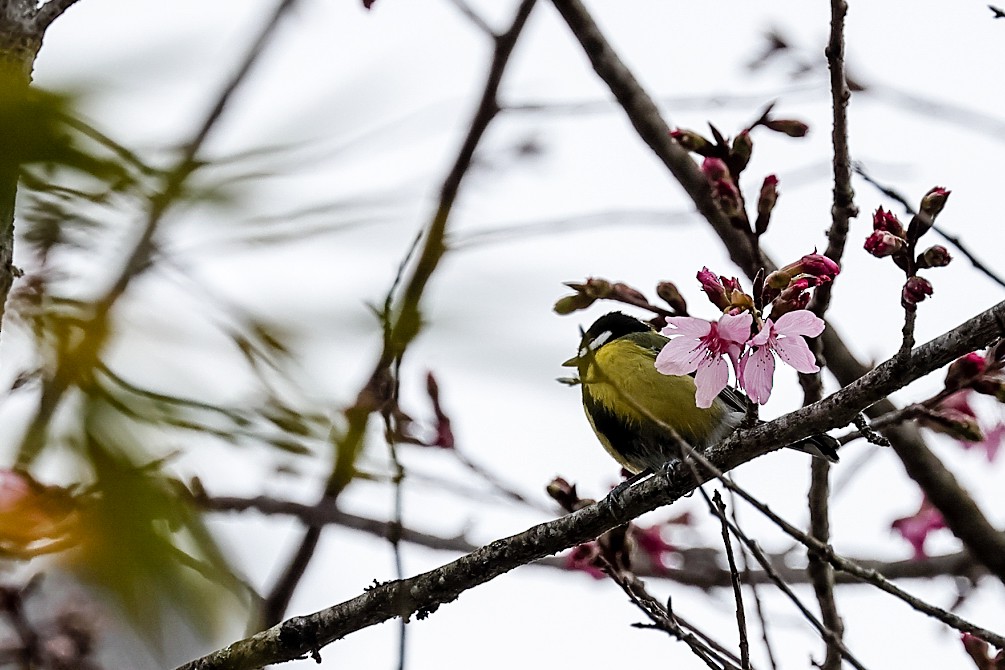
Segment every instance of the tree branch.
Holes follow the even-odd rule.
[[[824,255],[840,264],[846,243],[850,219],[858,214],[851,182],[851,163],[849,153],[847,108],[850,92],[846,79],[844,56],[844,22],[848,4],[842,0],[831,0],[831,22],[829,43],[826,52],[830,75],[833,126],[832,131],[834,187],[831,211],[832,221],[828,233],[828,243]],[[827,545],[830,541],[829,506],[830,489],[829,485],[830,463],[821,459],[811,461],[811,482],[808,500],[811,536]],[[808,570],[820,608],[822,621],[838,640],[843,638],[844,626],[838,610],[834,592],[834,570],[828,563],[812,553],[808,557]],[[833,286],[832,282],[816,287],[810,309],[822,319],[829,307]],[[812,375],[800,375],[807,402],[815,402],[822,397],[822,382],[820,372]],[[842,660],[841,647],[828,641],[821,670],[840,670]],[[814,339],[811,346],[819,359],[821,351],[821,340]]]
[[[49,0],[40,7],[39,7],[33,19],[33,23],[36,29],[41,32],[47,29],[51,23],[65,12],[70,7],[75,4],[78,0]]]
[[[778,268],[768,257],[756,254],[746,236],[738,234],[712,202],[708,185],[690,156],[668,137],[669,130],[652,100],[619,58],[579,0],[552,0],[554,4],[581,43],[595,70],[608,86],[621,105],[641,138],[665,164],[721,239],[731,258],[751,280],[763,266],[766,273]],[[963,541],[972,554],[1001,579],[1005,579],[1005,540],[990,523],[966,491],[939,461],[911,427],[903,426],[885,432],[908,474],[921,488],[943,515],[950,530]],[[847,386],[856,383],[868,369],[854,356],[829,324],[822,336],[825,357],[839,382]],[[884,396],[875,397],[867,413],[884,414],[896,409]]]
[[[621,493],[618,505],[596,503],[555,520],[537,525],[517,535],[495,541],[439,568],[402,580],[375,585],[360,596],[307,616],[294,617],[224,649],[184,665],[178,670],[201,670],[250,668],[297,658],[308,653],[317,655],[322,647],[353,632],[396,617],[426,617],[444,603],[452,602],[463,592],[515,568],[589,540],[640,515],[676,501],[702,484],[688,468],[680,467],[641,482]],[[736,433],[721,444],[709,449],[704,456],[722,472],[807,436],[849,423],[859,412],[881,398],[944,365],[963,354],[985,346],[1000,335],[999,324],[1005,317],[1005,301],[916,349],[903,361],[889,360],[854,383],[823,400],[762,425]],[[1003,639],[985,631],[990,641]],[[1005,561],[1005,552],[1001,552],[999,562]],[[703,473],[705,482],[713,475]]]

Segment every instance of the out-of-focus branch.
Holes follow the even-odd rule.
[[[43,385],[37,410],[27,431],[18,454],[18,463],[23,466],[32,462],[45,443],[49,422],[66,390],[91,373],[97,363],[109,329],[109,315],[115,303],[122,296],[133,279],[148,267],[154,247],[154,238],[166,213],[177,200],[186,181],[197,166],[195,158],[212,129],[216,126],[233,94],[245,79],[275,31],[283,15],[294,5],[296,0],[282,0],[254,41],[235,72],[220,91],[212,107],[190,140],[182,146],[181,154],[172,169],[167,172],[161,190],[150,198],[142,231],[111,288],[92,305],[89,317],[82,327],[79,342],[64,343],[55,370]]]
[[[394,530],[392,522],[345,512],[331,505],[309,505],[262,496],[250,498],[200,495],[195,496],[195,504],[203,510],[219,513],[235,513],[255,511],[265,515],[286,515],[295,517],[306,525],[334,525],[385,539],[399,532],[401,541],[435,550],[468,554],[480,547],[462,534],[451,536],[431,534],[405,526]],[[874,571],[889,580],[906,579],[931,579],[939,577],[955,577],[975,581],[988,574],[986,569],[966,552],[962,551],[940,556],[891,561],[862,558],[849,559],[866,570]],[[731,573],[718,564],[716,551],[706,547],[679,548],[680,567],[655,566],[642,555],[632,558],[632,571],[640,577],[664,579],[685,585],[705,589],[730,587]],[[769,562],[778,575],[790,584],[808,583],[809,579],[805,568],[789,565],[786,553],[768,555]],[[746,571],[740,574],[743,584],[765,584],[771,581],[762,571]],[[534,565],[568,570],[567,560],[548,557],[537,561]],[[858,585],[863,583],[845,573],[837,573],[834,581],[839,584]]]
[[[708,185],[690,156],[668,137],[669,130],[652,100],[622,62],[581,3],[576,0],[552,0],[580,42],[594,69],[609,87],[623,108],[639,135],[667,166],[720,238],[734,262],[752,279],[762,267],[769,273],[778,267],[767,257],[755,255],[747,236],[738,234],[712,202]],[[899,427],[885,432],[909,475],[942,513],[950,530],[963,541],[972,554],[1001,579],[1005,580],[1005,539],[990,523],[966,491],[934,455],[916,432],[906,427]],[[832,327],[828,326],[822,335],[825,356],[838,381],[846,386],[856,383],[868,369],[856,359]],[[895,409],[884,395],[873,398],[866,412],[884,414]]]
[[[335,453],[335,463],[325,487],[324,498],[335,500],[355,476],[357,458],[362,448],[370,415],[384,407],[390,399],[393,386],[391,367],[395,360],[399,360],[420,329],[420,300],[427,284],[447,249],[445,239],[448,219],[462,182],[471,165],[475,150],[489,125],[499,112],[498,91],[512,52],[537,0],[522,0],[509,30],[494,37],[495,49],[479,104],[453,165],[443,182],[436,210],[426,229],[425,239],[407,282],[403,286],[393,314],[386,315],[389,321],[382,350],[371,374],[352,405],[343,412],[345,426],[337,432],[333,426],[332,437]],[[319,542],[321,527],[312,526],[307,529],[291,562],[266,599],[263,616],[265,625],[273,625],[283,617],[289,601]]]
[[[713,476],[704,466],[699,480],[689,468],[677,467],[660,476],[651,477],[622,492],[616,505],[595,503],[553,521],[540,524],[514,536],[495,541],[448,564],[410,578],[376,585],[357,597],[310,615],[294,617],[209,655],[181,666],[178,670],[203,670],[251,668],[296,658],[309,653],[319,656],[320,648],[355,631],[399,616],[424,618],[465,591],[518,567],[594,538],[645,513],[680,499]],[[969,351],[984,347],[999,335],[999,324],[1005,317],[1005,301],[947,333],[914,349],[905,360],[887,361],[868,374],[824,400],[754,428],[737,432],[723,443],[706,451],[704,459],[722,473],[754,458],[814,434],[849,423],[864,408]],[[956,625],[999,646],[1005,646],[1005,638],[957,619]],[[841,569],[851,572],[858,567],[836,555],[829,547],[823,544],[817,549]],[[876,580],[888,593],[901,593],[891,583]],[[812,545],[813,540],[792,529]],[[859,569],[860,577],[869,574]],[[1005,561],[1005,551],[998,560]]]

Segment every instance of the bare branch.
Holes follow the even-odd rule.
[[[729,535],[729,526],[720,492],[716,490],[712,501],[713,508],[721,523],[721,533],[727,558],[736,608],[736,612],[741,658],[741,665],[744,670],[750,670],[749,643],[739,575],[734,558],[732,544]]]
[[[40,33],[47,29],[52,22],[79,0],[49,0],[40,7],[39,7],[32,21],[35,28]]]

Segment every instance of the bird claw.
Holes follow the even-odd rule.
[[[647,469],[626,479],[614,487],[600,503],[614,516],[620,516],[624,509],[624,502],[623,495],[631,486],[654,473],[651,469]]]

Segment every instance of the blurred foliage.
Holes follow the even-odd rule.
[[[25,88],[18,78],[0,72],[0,89],[5,92],[0,98],[0,154],[0,171],[16,171],[21,165],[42,164],[51,169],[56,166],[68,168],[110,184],[119,189],[129,187],[131,178],[120,157],[108,157],[89,151],[80,144],[88,125],[73,117],[75,98],[72,94],[47,91],[35,87]]]
[[[248,605],[250,592],[234,577],[226,561],[195,511],[190,507],[184,487],[163,472],[161,460],[138,465],[135,457],[145,451],[141,437],[118,423],[99,402],[91,400],[83,411],[88,417],[79,448],[86,457],[94,479],[80,498],[78,544],[64,559],[75,572],[112,594],[134,624],[155,641],[164,627],[161,614],[166,602],[182,611],[195,630],[210,635],[219,631],[222,623]]]
[[[11,294],[8,325],[22,325],[34,348],[9,392],[37,396],[37,406],[17,457],[24,469],[0,471],[0,552],[10,560],[29,560],[41,554],[56,554],[56,562],[111,596],[131,623],[153,643],[163,635],[168,612],[181,613],[193,630],[211,636],[239,615],[249,620],[256,595],[236,576],[168,462],[170,455],[209,438],[234,446],[264,445],[292,458],[315,453],[327,440],[331,420],[321,411],[299,407],[276,390],[272,381],[289,373],[293,362],[286,331],[203,289],[197,296],[210,306],[208,319],[232,342],[231,364],[242,362],[262,382],[256,396],[233,408],[199,398],[198,387],[188,398],[147,387],[157,367],[141,370],[140,380],[116,371],[105,359],[109,344],[130,346],[131,326],[112,306],[119,294],[107,293],[103,272],[137,275],[168,259],[155,239],[144,261],[133,268],[125,264],[95,267],[94,258],[105,259],[129,245],[163,194],[169,174],[74,115],[75,95],[20,88],[0,98],[0,171],[17,170],[20,176],[17,225],[23,274]],[[223,177],[210,161],[188,164],[180,187],[172,190],[172,208],[236,203],[239,188],[268,174],[258,166],[229,160]],[[251,237],[296,239],[289,220],[259,221]],[[71,475],[65,486],[46,486],[34,480],[43,462]],[[355,206],[350,202],[330,205],[332,219]],[[82,275],[82,266],[99,273]]]

